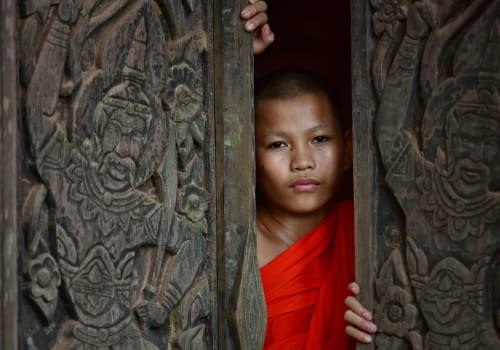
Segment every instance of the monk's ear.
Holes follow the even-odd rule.
[[[344,171],[345,171],[349,170],[352,166],[353,160],[353,154],[352,133],[352,129],[350,128],[345,131],[344,136]]]

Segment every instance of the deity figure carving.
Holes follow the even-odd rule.
[[[375,135],[383,165],[386,171],[386,181],[405,214],[406,228],[402,253],[392,253],[384,269],[390,268],[400,278],[400,287],[384,288],[388,292],[380,296],[381,304],[400,305],[400,313],[386,316],[404,318],[408,328],[404,332],[398,328],[387,331],[389,335],[408,339],[413,349],[490,349],[500,347],[499,316],[500,289],[498,283],[499,270],[500,232],[500,0],[467,2],[408,1],[406,27],[386,76],[374,85],[381,91],[375,124]],[[409,283],[404,276],[406,272],[396,267],[395,260],[405,262]],[[389,348],[386,343],[377,343],[380,348]],[[419,325],[419,314],[424,319],[424,325]],[[381,271],[382,278],[388,274]]]
[[[169,109],[161,104],[161,94],[166,92],[167,34],[162,31],[157,7],[153,2],[123,0],[111,2],[59,0],[56,6],[38,7],[37,12],[44,19],[37,47],[23,64],[23,82],[26,86],[24,123],[27,129],[36,178],[25,203],[25,227],[29,253],[27,257],[27,293],[49,323],[53,324],[57,306],[69,309],[52,344],[53,349],[158,349],[159,345],[148,336],[150,327],[164,324],[175,307],[189,294],[192,301],[188,306],[179,305],[193,319],[176,331],[188,346],[190,335],[203,340],[203,326],[192,327],[196,317],[206,317],[206,308],[199,293],[189,292],[206,257],[205,225],[195,225],[204,217],[206,196],[199,199],[196,220],[188,220],[183,213],[176,213],[178,181],[175,125],[170,120]],[[44,212],[48,218],[43,226],[39,217]],[[162,339],[159,343],[168,344],[172,339]],[[199,339],[198,348],[204,347]],[[27,7],[36,5],[26,2]]]

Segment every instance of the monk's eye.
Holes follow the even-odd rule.
[[[313,143],[323,143],[329,141],[330,139],[329,137],[322,135],[318,136],[317,136],[313,139]]]
[[[275,141],[277,142],[273,142],[267,147],[271,149],[276,149],[285,148],[286,146],[286,144],[284,142],[280,141]]]

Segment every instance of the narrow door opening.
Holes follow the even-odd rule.
[[[308,5],[304,6],[304,2],[297,0],[268,0],[268,10],[269,22],[276,38],[274,43],[263,53],[255,57],[255,77],[258,78],[277,69],[290,68],[300,68],[308,70],[327,79],[335,88],[341,116],[346,127],[350,127],[352,123],[351,110],[351,85],[350,44],[351,40],[350,15],[350,1],[338,1],[322,0],[314,2],[314,6]],[[341,199],[352,198],[352,170],[345,174],[342,192],[338,195]]]

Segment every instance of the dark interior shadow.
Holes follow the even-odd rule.
[[[352,123],[351,110],[351,83],[350,44],[351,38],[350,17],[350,0],[337,1],[327,0],[321,0],[308,3],[300,0],[267,0],[269,21],[276,38],[274,43],[262,54],[255,57],[255,76],[258,78],[272,71],[285,68],[302,68],[324,77],[333,85],[338,96],[337,100],[344,124],[349,127]],[[340,194],[340,198],[352,198],[352,171],[344,177],[345,186]]]

